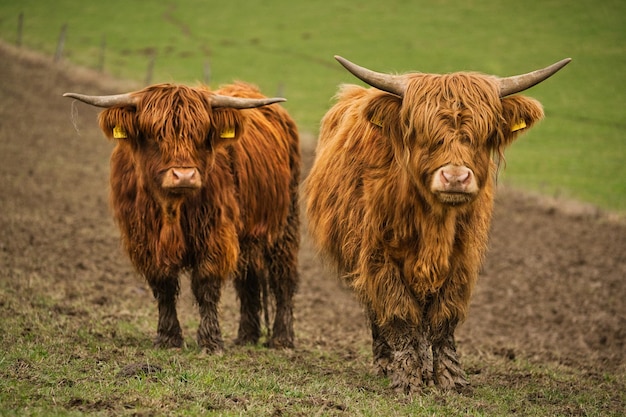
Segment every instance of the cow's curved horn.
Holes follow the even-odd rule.
[[[132,106],[136,106],[138,98],[130,93],[114,95],[98,96],[92,96],[74,93],[66,93],[62,96],[74,98],[88,104],[95,106],[107,108],[111,107]]]
[[[351,73],[369,85],[379,89],[402,97],[404,95],[406,88],[406,81],[404,77],[400,75],[395,75],[376,72],[355,64],[340,56],[335,55],[335,59]]]
[[[286,98],[260,98],[260,99],[236,97],[213,94],[211,97],[211,105],[215,108],[225,108],[246,109],[259,107],[279,102],[285,102]]]
[[[65,93],[63,96],[77,99],[88,104],[100,107],[135,106],[138,101],[138,96],[131,93],[120,94],[116,95],[98,96],[92,96],[74,93]],[[285,102],[286,98],[262,98],[258,99],[252,98],[245,98],[217,95],[211,95],[211,105],[216,108],[223,107],[242,109],[255,108],[279,102]]]
[[[547,67],[526,74],[508,77],[499,79],[500,87],[500,97],[503,97],[517,93],[527,89],[543,81],[554,74],[570,62],[572,58],[566,58]]]

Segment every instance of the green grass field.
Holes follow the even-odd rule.
[[[338,83],[358,82],[335,62],[332,55],[339,54],[368,67],[384,72],[445,72],[471,70],[506,76],[535,69],[569,56],[574,61],[555,77],[525,93],[542,101],[548,118],[510,149],[502,181],[552,195],[585,201],[612,211],[626,212],[626,93],[626,1],[615,0],[605,2],[550,0],[518,2],[493,0],[477,1],[306,1],[279,0],[257,1],[232,0],[225,2],[195,0],[167,2],[109,0],[105,2],[23,0],[19,2],[0,1],[0,37],[11,44],[18,41],[18,15],[23,14],[22,46],[54,55],[62,26],[68,25],[63,57],[81,65],[97,69],[103,61],[105,71],[116,77],[145,82],[150,64],[154,59],[152,82],[198,83],[206,79],[214,87],[238,78],[258,84],[267,95],[282,94],[289,100],[286,106],[304,131],[316,133],[319,121],[330,105]]]

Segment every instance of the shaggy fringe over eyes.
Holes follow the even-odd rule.
[[[100,114],[100,127],[109,138],[113,138],[113,128],[122,126],[129,139],[141,140],[139,131],[146,137],[159,142],[165,153],[173,157],[179,155],[187,157],[185,143],[171,138],[182,138],[193,141],[200,145],[204,142],[213,149],[227,145],[239,139],[244,134],[245,117],[243,111],[227,108],[212,109],[210,101],[211,92],[206,88],[194,88],[182,85],[162,84],[148,87],[137,93],[142,97],[135,110],[131,107],[107,109]],[[225,138],[221,137],[227,131],[234,131],[234,137]]]
[[[208,132],[210,120],[210,95],[208,90],[198,89],[180,85],[161,84],[149,87],[141,91],[143,97],[137,107],[137,111],[141,116],[139,121],[139,130],[151,136],[157,140],[176,137],[191,138],[197,137],[197,132]]]
[[[473,146],[487,145],[491,151],[497,174],[505,160],[504,151],[519,135],[543,118],[543,110],[541,104],[534,99],[522,96],[500,98],[496,77],[466,72],[443,75],[427,74],[415,74],[408,76],[417,81],[409,82],[405,96],[405,102],[411,104],[403,108],[402,121],[408,125],[403,126],[404,134],[403,142],[407,148],[416,135],[422,135],[428,138],[443,138],[450,126],[461,129],[463,135],[473,142]],[[512,127],[522,121],[526,124],[526,128],[512,132]],[[441,123],[442,118],[450,123]]]
[[[420,134],[432,139],[444,137],[444,129],[448,129],[452,126],[464,128],[464,134],[478,146],[478,141],[482,138],[486,139],[499,123],[496,116],[502,112],[501,102],[494,78],[473,73],[455,73],[445,75],[423,74],[416,74],[410,76],[413,81],[409,81],[405,97],[405,103],[410,103],[403,108],[402,120],[408,124],[405,128],[405,135],[412,136]],[[450,124],[441,124],[442,119],[450,121]]]

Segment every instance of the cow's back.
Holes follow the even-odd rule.
[[[305,183],[305,192],[307,196],[307,215],[309,223],[309,229],[323,254],[327,254],[340,270],[349,273],[356,267],[363,242],[368,239],[368,230],[374,226],[370,222],[372,208],[378,203],[371,200],[378,183],[391,184],[394,180],[393,148],[380,136],[379,127],[363,118],[365,107],[372,96],[372,90],[367,90],[357,86],[347,85],[342,87],[337,97],[338,101],[327,113],[322,121],[315,163]]]
[[[299,140],[296,124],[284,109],[278,104],[254,109],[242,110],[246,118],[244,133],[236,143],[224,149],[220,157],[230,159],[231,169],[241,212],[241,235],[272,240],[284,229],[290,208],[297,199],[297,192],[301,163]],[[255,87],[242,83],[236,83],[222,88],[215,93],[240,97],[259,98],[264,97]]]

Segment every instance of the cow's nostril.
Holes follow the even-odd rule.
[[[180,188],[201,188],[201,178],[196,168],[185,168],[177,167],[175,168],[170,168],[163,180],[162,186],[165,188],[173,188],[171,189]]]
[[[183,169],[175,168],[173,170],[172,168],[172,173],[176,179],[189,181],[189,180],[193,179],[194,176],[196,172],[196,170],[192,168],[187,169]]]
[[[443,184],[465,184],[471,180],[471,170],[465,168],[455,167],[457,168],[445,169],[441,169],[441,180]]]
[[[186,168],[188,169],[182,168],[172,168],[172,173],[175,179],[179,180],[186,181],[192,180],[195,174],[195,169],[191,168]]]

